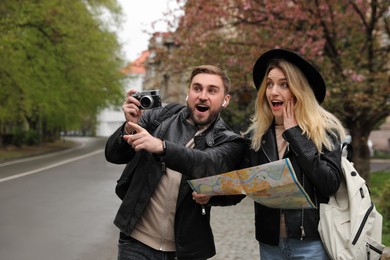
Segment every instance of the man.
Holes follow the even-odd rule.
[[[210,205],[230,205],[238,203],[242,198],[241,196],[214,196],[207,205],[198,205],[192,198],[192,192],[187,180],[214,175],[234,170],[241,162],[245,147],[244,139],[232,132],[220,117],[220,111],[230,103],[230,79],[220,68],[208,65],[193,68],[187,95],[187,106],[180,111],[164,121],[153,131],[147,132],[148,125],[160,116],[162,109],[140,110],[140,102],[132,96],[136,91],[130,90],[122,107],[127,122],[115,132],[107,141],[105,154],[107,160],[113,163],[127,163],[124,173],[132,171],[128,176],[131,181],[114,222],[120,231],[118,259],[206,259],[215,255],[215,247],[210,222]],[[132,160],[138,155],[140,159]]]

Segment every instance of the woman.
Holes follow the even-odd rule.
[[[245,133],[250,143],[249,160],[249,167],[270,162],[284,158],[289,158],[299,181],[317,207],[316,209],[293,209],[271,208],[255,203],[255,214],[256,238],[260,244],[260,259],[329,259],[322,243],[317,228],[319,220],[319,204],[328,202],[330,195],[334,194],[339,188],[341,176],[341,154],[340,143],[345,137],[345,130],[339,120],[333,115],[320,106],[325,97],[326,87],[324,80],[315,67],[299,55],[291,51],[283,49],[273,49],[260,56],[255,64],[253,71],[253,80],[258,91],[252,123]]]

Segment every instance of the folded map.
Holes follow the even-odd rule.
[[[295,172],[291,164],[290,159],[284,159],[252,167],[233,171],[213,176],[197,179],[187,181],[195,192],[202,194],[211,195],[233,195],[244,194],[258,203],[273,208],[295,209],[306,208],[315,208],[314,204],[297,179]]]

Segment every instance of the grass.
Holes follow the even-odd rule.
[[[390,246],[390,221],[388,217],[383,214],[385,212],[384,208],[387,202],[387,207],[389,206],[387,200],[389,199],[384,197],[387,196],[384,194],[390,186],[390,171],[379,171],[371,174],[370,182],[371,181],[370,187],[371,193],[371,197],[376,207],[378,212],[382,214],[383,218],[382,239],[382,244],[387,245],[385,246]],[[387,208],[387,212],[390,210]]]

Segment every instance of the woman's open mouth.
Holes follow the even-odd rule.
[[[283,106],[283,102],[281,101],[272,101],[271,104],[272,104],[272,108],[274,109],[278,109],[282,107]]]

